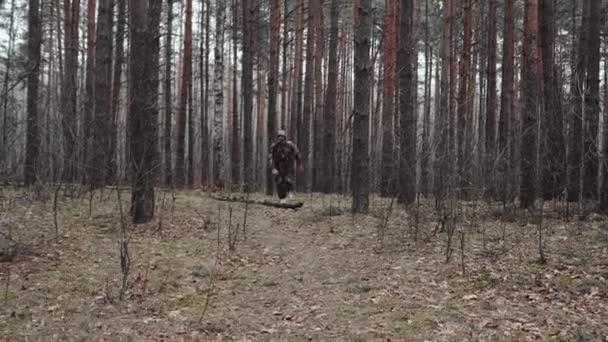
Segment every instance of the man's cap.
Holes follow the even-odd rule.
[[[277,134],[277,136],[281,136],[286,137],[286,133],[285,130],[279,130]]]

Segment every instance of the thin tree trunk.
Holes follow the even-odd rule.
[[[328,64],[328,75],[326,96],[324,106],[324,128],[323,143],[324,147],[323,164],[323,181],[322,191],[325,193],[331,193],[335,191],[336,187],[335,171],[336,167],[336,102],[339,61],[337,55],[337,51],[339,36],[339,17],[340,13],[338,0],[332,0],[330,11],[330,35]]]
[[[303,90],[302,83],[303,74],[302,70],[303,66],[303,41],[304,19],[304,0],[297,0],[296,15],[295,49],[295,63],[293,76],[294,82],[294,89],[295,93],[292,99],[291,106],[290,135],[298,144],[301,144],[301,137],[298,135],[301,123]],[[301,184],[299,180],[297,184]]]
[[[61,97],[62,119],[64,142],[64,161],[63,180],[67,182],[72,182],[75,180],[76,154],[75,154],[77,143],[77,86],[78,52],[78,29],[80,9],[80,0],[66,0],[64,3],[64,36],[65,62]]]
[[[108,180],[110,160],[111,120],[111,111],[110,100],[111,96],[112,46],[113,0],[100,0],[98,8],[97,19],[95,62],[95,103],[92,130],[91,134],[93,139],[92,154],[92,161],[97,167],[90,169],[91,183],[92,188],[98,188],[106,185]]]
[[[413,102],[413,90],[412,83],[414,78],[413,57],[417,54],[413,45],[413,28],[414,4],[412,0],[401,0],[400,6],[399,39],[399,51],[397,59],[397,68],[402,71],[399,73],[400,101],[400,130],[401,134],[400,138],[399,177],[399,203],[409,204],[414,202],[416,193],[416,113]]]
[[[172,136],[171,132],[172,124],[172,57],[173,15],[173,0],[167,0],[167,29],[165,41],[165,67],[164,90],[164,112],[165,116],[164,125],[164,183],[167,188],[173,186],[172,149]],[[201,64],[203,59],[201,55]],[[204,101],[202,97],[200,101]]]
[[[301,118],[301,122],[298,126],[299,130],[298,135],[298,141],[302,157],[302,162],[306,167],[306,171],[299,175],[298,184],[301,190],[310,191],[310,178],[309,176],[312,172],[312,161],[309,164],[311,152],[310,140],[311,132],[311,123],[314,111],[314,77],[315,27],[315,6],[310,6],[308,13],[308,22],[306,46],[306,66],[304,92],[304,103],[303,112]]]
[[[449,119],[451,115],[450,108],[450,99],[449,97],[451,85],[450,73],[452,45],[452,39],[450,27],[451,17],[451,9],[452,5],[451,0],[443,0],[442,21],[441,62],[441,75],[439,99],[439,105],[436,111],[435,117],[436,125],[435,132],[438,143],[436,159],[435,160],[436,165],[435,170],[436,177],[434,190],[436,202],[440,204],[446,194],[448,170],[450,163],[450,152],[449,148],[450,144],[448,130],[449,132]]]
[[[315,7],[314,22],[315,30],[315,50],[314,55],[315,59],[314,66],[314,86],[315,92],[314,99],[315,107],[313,115],[313,128],[312,157],[313,159],[308,167],[312,169],[312,191],[320,191],[323,183],[321,171],[322,158],[324,153],[323,138],[323,78],[322,70],[324,51],[324,34],[323,0],[315,0]]]
[[[184,32],[182,67],[182,73],[180,82],[180,92],[177,117],[177,153],[175,179],[176,186],[181,187],[187,185],[187,178],[185,165],[186,149],[186,123],[188,94],[192,77],[192,0],[186,0],[186,10]]]
[[[523,50],[522,83],[523,107],[522,109],[523,129],[521,149],[521,173],[522,171],[520,194],[520,207],[526,209],[532,207],[535,201],[537,180],[537,165],[538,141],[537,141],[542,100],[540,91],[542,83],[541,74],[540,55],[538,49],[538,0],[525,0],[524,19],[524,41]]]
[[[38,113],[39,83],[41,53],[42,35],[39,2],[38,0],[29,0],[27,40],[27,65],[29,72],[27,79],[27,120],[26,143],[26,148],[24,178],[26,186],[30,186],[36,183],[38,167],[38,162],[40,143],[38,128]]]
[[[497,94],[496,90],[497,86],[497,16],[497,0],[490,0],[489,4],[487,47],[487,67],[486,71],[487,77],[487,85],[485,133],[485,147],[486,151],[485,170],[485,175],[487,195],[491,197],[495,194],[495,187],[494,183],[495,177],[494,166],[496,155],[496,116]]]
[[[372,77],[370,54],[370,38],[372,25],[371,0],[358,0],[356,5],[355,34],[354,38],[355,46],[355,57],[354,61],[355,71],[355,87],[353,129],[352,170],[351,183],[353,196],[352,209],[353,213],[367,213],[369,209],[369,182],[370,178],[369,165],[369,128],[370,84]]]
[[[213,183],[216,188],[223,189],[224,184],[223,173],[224,168],[223,163],[223,108],[224,102],[223,85],[224,62],[223,57],[225,9],[225,1],[218,1],[216,4],[216,42],[214,52],[215,56],[214,71],[214,82],[213,86],[215,98],[214,106],[213,143]]]
[[[120,96],[122,80],[122,71],[124,60],[124,41],[126,21],[126,0],[118,0],[118,13],[116,33],[116,45],[114,63],[112,92],[111,103],[111,115],[112,113],[111,129],[112,133],[111,138],[109,174],[108,182],[116,182],[118,174],[117,164],[118,152],[117,154],[118,138],[118,123],[120,104]]]
[[[244,34],[243,45],[243,69],[242,73],[243,95],[243,111],[244,115],[243,119],[244,139],[244,191],[249,192],[253,190],[254,180],[254,170],[253,131],[252,127],[253,121],[252,111],[253,107],[253,65],[255,42],[255,37],[252,31],[254,29],[258,11],[258,0],[243,0],[243,30]]]
[[[514,116],[513,110],[514,90],[515,36],[515,15],[514,0],[506,0],[505,6],[504,29],[503,52],[503,57],[501,83],[501,100],[499,126],[499,149],[501,178],[499,192],[502,203],[511,202],[512,196],[510,189],[510,178],[511,172],[510,160],[512,123]]]
[[[11,78],[12,67],[14,55],[15,27],[15,0],[11,0],[11,5],[8,34],[8,42],[7,55],[5,61],[5,70],[3,82],[2,93],[2,148],[0,151],[0,174],[1,174],[8,178],[9,171],[10,157],[9,158],[10,153],[8,143],[9,129],[8,131],[9,113],[8,109],[9,101],[9,97],[12,96],[12,91],[9,91],[9,82]]]
[[[138,224],[149,222],[153,218],[155,205],[154,188],[155,171],[158,160],[157,151],[157,121],[158,109],[156,105],[158,93],[158,77],[148,77],[158,73],[158,59],[159,55],[158,30],[162,0],[150,0],[148,9],[146,12],[146,0],[130,0],[129,6],[130,18],[129,24],[130,30],[130,88],[132,92],[132,96],[129,106],[129,110],[132,115],[130,127],[131,144],[133,160],[131,164],[133,173],[132,187],[131,211],[133,218],[133,223]],[[150,21],[146,25],[146,17]]]
[[[583,0],[583,14],[581,22],[578,44],[573,44],[573,55],[575,49],[579,52],[576,56],[576,68],[571,80],[572,84],[573,109],[574,113],[572,117],[569,155],[570,179],[568,191],[568,201],[578,201],[580,196],[583,191],[582,179],[585,177],[583,173],[586,153],[585,152],[583,142],[584,138],[583,125],[586,116],[584,104],[587,57],[586,48],[588,43],[589,4],[589,0]]]
[[[382,120],[383,128],[382,154],[381,167],[381,179],[380,192],[382,196],[395,195],[397,188],[397,180],[395,172],[396,168],[394,160],[394,121],[395,113],[394,109],[395,91],[395,65],[396,61],[397,27],[397,0],[389,0],[384,32],[385,36],[384,41],[383,64],[384,69],[383,94],[383,116]]]
[[[238,26],[238,1],[233,0],[233,8],[232,12],[233,20],[233,33],[232,37],[233,41],[233,65],[234,69],[233,76],[233,96],[232,103],[233,107],[232,109],[233,113],[232,140],[232,183],[235,191],[239,191],[241,182],[241,170],[240,165],[241,155],[240,157],[241,149],[241,138],[240,121],[237,81],[237,48]]]
[[[277,107],[278,85],[279,60],[281,15],[281,5],[280,0],[272,0],[271,9],[271,14],[270,53],[270,60],[268,78],[268,107],[267,130],[268,146],[274,143],[274,139],[277,129]],[[273,179],[271,168],[267,167],[266,180],[266,194],[272,197],[274,188]]]
[[[598,132],[600,109],[600,81],[601,39],[600,35],[602,26],[601,21],[602,14],[601,1],[591,0],[587,0],[589,4],[588,35],[587,40],[587,46],[582,48],[582,51],[586,51],[587,56],[584,101],[585,126],[584,151],[586,152],[584,168],[584,194],[585,198],[595,200],[597,199],[598,189],[599,156]]]
[[[541,0],[539,4],[540,32],[540,39],[543,71],[544,95],[544,106],[546,122],[545,126],[546,134],[544,144],[546,147],[546,151],[543,155],[543,195],[545,199],[551,199],[556,197],[563,193],[566,182],[565,145],[563,133],[563,129],[562,108],[560,99],[557,67],[554,54],[555,46],[556,26],[555,22],[556,18],[553,0]]]
[[[209,66],[210,44],[210,19],[211,5],[210,0],[204,0],[206,11],[204,23],[205,27],[204,68],[204,84],[201,84],[202,97],[201,122],[201,184],[204,186],[208,185],[209,171],[209,131],[208,127],[209,117]],[[201,81],[203,83],[202,78]]]
[[[92,137],[91,135],[93,120],[95,100],[95,48],[96,24],[95,20],[96,8],[96,0],[88,0],[87,11],[87,49],[86,66],[85,95],[83,131],[81,163],[84,164],[82,178],[83,182],[87,184],[91,184],[90,173],[92,166]],[[127,152],[125,159],[129,162],[129,155]]]

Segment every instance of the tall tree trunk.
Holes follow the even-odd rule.
[[[313,115],[313,132],[312,155],[313,159],[308,167],[312,169],[312,187],[313,191],[320,191],[323,183],[322,177],[325,176],[320,173],[324,147],[323,144],[323,120],[322,116],[323,110],[323,90],[322,69],[324,53],[324,37],[323,0],[315,0],[315,8],[316,12],[314,16],[315,36],[315,56],[314,69],[315,107]]]
[[[335,191],[336,187],[336,143],[336,104],[339,60],[338,62],[337,51],[339,35],[339,5],[338,0],[332,0],[330,11],[330,35],[328,65],[328,75],[326,96],[324,106],[324,132],[323,138],[324,152],[322,165],[323,165],[323,181],[322,191],[325,193],[331,193]]]
[[[63,180],[67,182],[74,182],[76,174],[76,154],[75,154],[77,143],[77,82],[78,60],[78,29],[80,10],[80,0],[66,0],[64,3],[64,37],[65,61],[62,90],[61,95],[62,121],[64,144],[64,159]]]
[[[15,38],[15,4],[16,0],[11,0],[11,4],[8,34],[8,45],[6,57],[2,90],[2,148],[0,151],[0,174],[7,176],[9,175],[10,156],[9,158],[10,150],[8,145],[8,141],[9,129],[8,131],[9,113],[8,107],[9,105],[9,97],[13,94],[9,89],[9,83],[13,66]]]
[[[495,193],[495,187],[494,183],[495,179],[494,165],[496,156],[496,135],[497,91],[497,30],[497,0],[490,0],[488,8],[489,13],[488,17],[487,40],[487,63],[486,74],[487,80],[485,120],[485,168],[485,182],[488,196],[492,197]]]
[[[242,4],[243,8],[243,30],[244,34],[243,45],[243,69],[242,74],[243,96],[243,111],[244,115],[243,119],[244,139],[244,191],[249,192],[253,190],[254,182],[254,171],[253,167],[254,163],[253,138],[253,118],[252,114],[253,106],[253,61],[255,52],[254,47],[255,37],[252,31],[254,29],[258,11],[258,0],[243,0]]]
[[[129,7],[130,19],[129,23],[131,44],[130,45],[130,56],[129,77],[132,96],[129,106],[131,118],[130,130],[132,163],[131,164],[133,176],[132,185],[131,211],[133,218],[133,223],[137,224],[149,222],[153,218],[155,202],[154,191],[154,183],[157,158],[157,115],[158,77],[148,77],[158,73],[158,63],[159,49],[157,32],[160,20],[162,0],[150,0],[147,10],[146,0],[130,0]],[[146,17],[149,21],[146,25]]]
[[[576,66],[575,71],[572,76],[572,85],[573,111],[571,127],[569,162],[570,173],[569,178],[568,201],[577,201],[584,190],[582,182],[585,159],[586,154],[584,148],[583,142],[584,138],[583,123],[586,117],[584,104],[585,90],[585,83],[587,68],[587,51],[589,30],[588,27],[589,21],[590,1],[583,0],[583,14],[579,34],[579,40],[577,44],[573,44],[573,55],[577,50],[576,59]]]
[[[608,139],[607,135],[608,129],[608,58],[604,58],[604,102],[603,125],[603,169],[602,186],[600,194],[600,209],[604,214],[608,213],[608,152]],[[604,55],[608,56],[608,44],[604,44]],[[604,23],[604,32],[608,32],[608,24]],[[608,12],[608,7],[606,9]]]
[[[511,125],[514,115],[513,111],[514,91],[515,35],[515,13],[514,0],[506,0],[505,5],[504,27],[503,56],[501,82],[501,93],[499,125],[499,151],[497,152],[500,157],[500,165],[501,177],[499,193],[501,201],[504,203],[511,200],[510,183],[511,165],[510,167],[511,135]]]
[[[271,9],[271,14],[270,53],[270,58],[268,78],[268,108],[267,129],[268,147],[274,142],[274,136],[276,135],[277,108],[278,84],[279,60],[280,36],[281,17],[280,13],[281,9],[281,5],[280,0],[272,0]],[[266,184],[266,195],[273,196],[273,177],[271,172],[271,168],[267,167]]]
[[[111,86],[112,56],[112,42],[113,4],[113,0],[100,0],[98,8],[97,19],[95,62],[95,101],[92,136],[93,140],[92,155],[92,161],[97,167],[90,169],[91,173],[91,184],[92,188],[98,188],[107,184],[110,155],[111,120],[110,111]]]
[[[446,194],[448,170],[450,164],[449,137],[449,119],[451,115],[450,108],[450,85],[452,81],[450,75],[452,37],[450,28],[452,0],[443,0],[442,21],[441,60],[441,76],[439,92],[439,105],[435,113],[436,120],[435,129],[435,134],[437,141],[437,153],[435,161],[436,164],[435,169],[436,179],[434,185],[434,190],[436,202],[439,203],[443,200]]]
[[[352,170],[351,183],[353,196],[352,209],[353,213],[367,213],[369,209],[369,182],[370,178],[369,161],[369,128],[370,84],[372,77],[370,54],[370,40],[372,24],[371,0],[358,0],[356,5],[355,34],[354,38],[355,48],[354,64],[355,68],[355,85],[353,129]]]
[[[205,29],[204,66],[204,82],[201,78],[201,86],[202,98],[201,107],[201,158],[201,184],[204,186],[208,185],[209,171],[209,131],[208,127],[209,117],[209,66],[210,44],[210,19],[211,5],[210,0],[204,0],[206,10],[204,23]]]
[[[235,191],[239,191],[241,182],[241,170],[240,166],[241,155],[240,157],[241,149],[241,137],[240,122],[237,81],[237,48],[238,26],[238,1],[233,0],[233,8],[232,12],[233,20],[233,33],[232,37],[233,41],[233,65],[234,69],[233,76],[233,97],[232,101],[233,106],[232,110],[233,114],[232,139],[232,183]]]
[[[29,73],[27,77],[27,122],[25,163],[24,176],[25,186],[36,184],[40,141],[38,126],[38,112],[39,82],[42,36],[40,12],[38,0],[29,0],[27,39],[27,64]]]
[[[165,67],[164,90],[164,115],[165,113],[164,126],[164,183],[166,187],[173,186],[172,157],[172,139],[171,135],[172,121],[172,88],[171,84],[172,80],[172,58],[173,14],[173,0],[167,0],[167,29],[165,41]],[[201,54],[201,64],[203,60],[203,58]],[[202,97],[200,101],[204,101]]]
[[[539,51],[538,31],[539,27],[538,22],[538,0],[525,0],[524,17],[524,37],[522,71],[522,86],[523,106],[522,110],[523,128],[521,150],[521,171],[520,206],[525,209],[533,207],[536,195],[537,175],[537,166],[538,143],[537,139],[538,135],[538,124],[542,113],[541,108],[542,103],[541,96],[542,81],[541,74],[541,63]]]
[[[289,128],[292,139],[300,144],[301,138],[298,134],[300,126],[302,113],[302,102],[303,92],[302,81],[303,75],[302,71],[303,65],[303,40],[304,18],[304,0],[297,0],[296,11],[295,51],[295,63],[293,76],[294,90],[295,94],[292,98],[291,107],[291,113],[290,126]]]
[[[93,121],[95,98],[95,48],[96,24],[95,20],[96,8],[96,0],[88,0],[87,9],[87,47],[86,66],[85,95],[83,131],[81,163],[84,164],[82,176],[83,183],[90,184],[91,180],[89,176],[92,165],[92,140],[91,133]],[[129,153],[127,152],[125,156],[125,160],[129,161]]]
[[[540,0],[539,7],[540,33],[540,41],[543,71],[545,124],[543,125],[546,133],[543,137],[546,148],[542,161],[543,169],[543,195],[545,199],[551,199],[560,195],[564,190],[566,183],[565,145],[563,133],[563,116],[560,98],[557,66],[555,60],[555,51],[556,21],[554,0]]]
[[[383,63],[384,70],[383,93],[383,112],[382,125],[383,139],[382,143],[381,178],[380,192],[382,196],[395,195],[397,187],[396,170],[396,166],[394,160],[394,122],[395,112],[394,108],[395,94],[395,68],[396,58],[397,30],[397,9],[398,5],[397,0],[389,0],[387,14],[385,21]]]
[[[187,177],[185,168],[186,146],[186,130],[187,102],[190,88],[190,84],[192,77],[192,0],[186,0],[186,10],[184,32],[182,67],[182,77],[180,81],[180,93],[178,105],[177,122],[177,153],[175,179],[176,186],[182,187],[186,185]]]
[[[288,99],[289,91],[289,84],[291,69],[288,70],[288,56],[290,48],[289,33],[289,14],[288,12],[289,0],[284,0],[283,27],[282,47],[283,53],[282,57],[281,90],[281,99],[280,120],[279,127],[284,130],[288,130],[288,123],[287,121],[289,116],[288,109],[289,103]]]
[[[112,92],[111,103],[111,112],[112,116],[111,127],[112,132],[110,146],[110,160],[108,182],[116,182],[119,174],[117,167],[117,160],[118,156],[117,152],[118,140],[118,123],[120,104],[120,96],[122,81],[122,71],[124,60],[124,41],[126,21],[126,0],[118,0],[118,13],[116,33],[116,45],[114,63]]]
[[[469,89],[469,84],[471,69],[471,57],[472,35],[471,21],[472,17],[472,0],[463,0],[463,7],[464,12],[463,23],[463,38],[462,55],[460,61],[460,80],[458,100],[458,114],[457,135],[458,157],[460,181],[461,193],[464,197],[467,197],[469,184],[470,184],[469,173],[470,165],[469,163],[471,156],[467,154],[467,146],[469,143],[466,132],[468,127],[471,123],[468,101],[469,97],[468,93]]]
[[[425,69],[424,84],[424,101],[423,114],[421,159],[420,192],[426,196],[429,192],[430,178],[430,171],[429,166],[431,159],[431,145],[430,133],[431,129],[430,124],[431,100],[431,85],[433,76],[432,72],[433,68],[433,54],[430,40],[429,23],[429,0],[425,0],[425,12],[424,28],[425,62],[424,71]]]
[[[584,198],[596,200],[598,192],[599,155],[598,132],[600,109],[600,82],[601,38],[602,24],[601,20],[602,14],[602,10],[601,1],[587,0],[589,8],[588,29],[587,46],[583,47],[581,51],[585,51],[587,56],[584,101],[585,128],[584,131],[584,150],[586,153],[584,164]]]
[[[306,70],[304,80],[304,103],[303,112],[301,118],[301,122],[298,126],[299,130],[298,135],[298,140],[302,157],[302,161],[307,170],[299,175],[298,184],[301,190],[310,191],[310,179],[308,175],[312,173],[312,163],[309,158],[311,153],[310,139],[311,133],[311,122],[314,111],[314,76],[315,28],[315,6],[310,5],[308,11],[308,23],[306,45]]]
[[[406,204],[414,203],[416,192],[416,112],[413,103],[412,84],[414,77],[413,58],[416,54],[415,48],[412,43],[414,36],[413,28],[414,4],[412,0],[401,0],[400,4],[399,41],[399,51],[397,59],[397,70],[403,70],[399,73],[400,101],[400,133],[399,180],[399,202]]]
[[[224,51],[223,47],[224,43],[225,1],[218,1],[216,4],[216,42],[214,52],[215,56],[214,73],[214,84],[213,86],[215,98],[214,106],[213,137],[213,183],[216,188],[222,189],[224,185],[223,172],[223,117],[224,112],[223,109],[224,102],[223,89],[223,84],[224,62],[223,57]]]

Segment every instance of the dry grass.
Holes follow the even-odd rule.
[[[395,206],[387,226],[384,248],[380,249],[375,235],[390,201],[374,198],[370,216],[351,216],[348,211],[351,202],[340,196],[301,195],[305,208],[294,212],[251,204],[248,215],[247,241],[239,240],[234,253],[227,249],[228,206],[233,206],[233,223],[242,223],[244,205],[218,202],[208,199],[202,192],[178,192],[174,213],[167,200],[160,234],[154,234],[159,222],[129,228],[132,265],[128,290],[123,300],[118,300],[121,278],[118,242],[120,222],[115,196],[107,192],[94,197],[92,216],[88,217],[88,200],[62,199],[59,205],[59,242],[55,245],[52,202],[45,204],[4,191],[2,199],[0,232],[12,227],[13,239],[31,247],[28,253],[19,254],[13,261],[0,263],[2,290],[10,266],[8,302],[0,311],[0,338],[8,340],[232,340],[338,340],[359,341],[382,340],[543,340],[548,341],[601,340],[608,335],[608,241],[605,221],[563,223],[554,215],[545,220],[547,265],[538,264],[536,228],[517,216],[506,223],[497,219],[494,209],[478,203],[461,203],[456,229],[465,232],[465,258],[466,274],[462,276],[460,244],[455,242],[452,261],[445,264],[446,234],[434,234],[436,223],[431,203],[422,202],[419,220],[420,239],[414,243],[411,219],[403,208]],[[202,322],[198,322],[209,294],[209,306]],[[0,249],[8,243],[0,238]]]

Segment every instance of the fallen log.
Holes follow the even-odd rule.
[[[230,196],[224,197],[220,196],[210,195],[210,198],[220,201],[231,202],[245,203],[250,204],[255,204],[273,207],[283,209],[298,209],[303,207],[303,202],[287,203],[279,203],[272,201],[267,200],[259,201],[248,199],[242,197]]]

